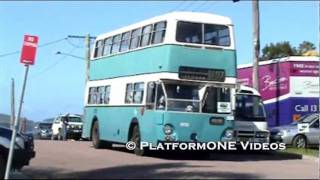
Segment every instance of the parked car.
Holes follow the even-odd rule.
[[[12,169],[16,169],[19,170],[24,166],[29,165],[29,161],[35,156],[33,135],[31,134],[23,134],[17,133],[15,145],[15,149],[12,164]],[[0,179],[3,179],[6,167],[7,160],[10,146],[11,138],[12,134],[12,130],[2,126],[0,126]]]
[[[50,139],[52,135],[52,123],[48,123],[42,122],[38,124],[34,127],[34,137],[38,139]]]
[[[54,119],[52,127],[52,140],[59,139],[57,140],[62,140],[62,132],[61,134],[64,118],[66,118],[68,119],[67,132],[67,139],[71,138],[77,140],[81,139],[82,131],[83,124],[82,119],[80,115],[72,114],[65,115],[67,114],[63,115],[60,115]]]
[[[292,146],[300,148],[304,148],[308,146],[317,145],[319,144],[320,133],[319,124],[319,114],[308,114],[310,115],[306,115],[301,118],[296,122],[290,123],[292,124],[276,127],[275,127],[270,130],[271,134],[271,141],[274,142],[282,142],[288,145],[292,145]],[[305,126],[302,130],[300,126],[305,123],[306,128]],[[304,129],[309,129],[305,132]]]

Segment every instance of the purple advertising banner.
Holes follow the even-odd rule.
[[[290,69],[291,67],[291,76],[318,76],[319,74],[319,63],[317,62],[291,62],[290,65],[291,63]]]
[[[318,112],[320,107],[318,107],[319,100],[318,97],[314,96],[318,91],[317,84],[318,80],[314,79],[314,77],[319,77],[319,62],[313,61],[295,61],[278,62],[261,65],[259,67],[259,91],[264,102],[267,113],[268,125],[271,126],[277,126],[291,123],[296,117],[300,117],[305,114]],[[252,86],[252,67],[247,67],[238,69],[238,81],[243,85]],[[274,99],[289,93],[293,93],[291,95],[280,99]],[[293,82],[289,82],[290,79]],[[271,100],[267,102],[266,100]]]
[[[259,91],[261,94],[263,100],[267,100],[290,93],[289,92],[289,82],[290,70],[290,66],[289,62],[284,62],[286,63],[274,63],[265,65],[261,65],[259,68],[259,81],[260,87]],[[238,69],[238,79],[241,84],[251,86],[252,88],[252,67],[248,68]]]

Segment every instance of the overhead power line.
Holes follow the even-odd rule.
[[[67,56],[68,55],[63,55],[62,57],[57,60],[57,61],[46,68],[40,72],[30,78],[33,78],[31,79],[39,77],[41,77],[39,76],[49,71],[55,67],[57,65],[63,61],[61,60],[64,60]],[[72,49],[67,53],[71,53],[77,48],[72,48],[74,49]]]
[[[54,44],[58,43],[67,39],[68,38],[64,38],[60,39],[49,42],[39,45],[38,48],[44,47]],[[0,55],[0,58],[13,55],[17,54],[21,52],[20,50],[16,51],[15,51],[3,54]]]
[[[176,6],[168,11],[168,12],[172,12],[177,10],[181,7],[183,6],[186,1],[187,0],[181,0],[183,1],[179,1],[181,2]]]
[[[189,10],[187,9],[191,7],[195,4],[194,3],[198,2],[198,0],[194,1],[188,1],[192,3],[189,4],[180,10],[184,11]]]
[[[210,1],[207,0],[205,1],[204,1],[197,7],[192,10],[193,11],[198,11],[205,5]]]

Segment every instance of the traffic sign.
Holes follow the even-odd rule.
[[[39,37],[30,35],[26,35],[25,34],[24,39],[22,50],[20,61],[22,63],[28,65],[33,65],[35,61],[36,52],[38,43],[38,38]]]

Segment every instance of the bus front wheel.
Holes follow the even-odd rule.
[[[136,145],[134,150],[133,150],[136,155],[140,156],[144,156],[146,154],[146,150],[145,149],[141,149],[140,147],[141,137],[139,127],[138,125],[135,125],[133,129],[131,141],[135,143]]]
[[[112,146],[112,144],[108,142],[102,141],[100,138],[99,125],[98,121],[95,121],[92,128],[92,141],[94,148],[98,149],[105,148],[111,148]]]

